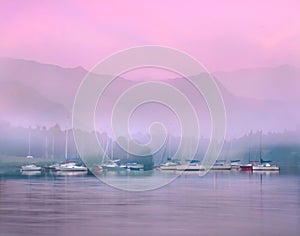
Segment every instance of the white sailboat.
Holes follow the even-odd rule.
[[[231,170],[231,166],[230,164],[226,164],[225,161],[216,161],[216,163],[212,166],[210,170]]]
[[[29,164],[27,165],[23,165],[20,170],[23,172],[24,171],[41,171],[42,168],[41,167],[34,164]],[[31,128],[29,128],[28,141],[28,156],[27,154],[26,158],[31,159],[33,159],[33,156],[31,154]]]
[[[275,165],[271,165],[270,163],[262,163],[264,164],[260,163],[262,164],[255,165],[252,167],[253,171],[278,171],[280,170],[279,166]]]
[[[178,163],[176,163],[172,161],[167,161],[169,162],[164,163],[159,166],[160,170],[177,170]]]
[[[83,166],[83,165],[71,162],[72,163],[67,163],[59,165],[58,168],[59,171],[88,171],[87,167]]]
[[[127,168],[128,170],[132,170],[137,171],[144,170],[144,165],[139,163],[127,163]]]
[[[271,164],[269,163],[272,161],[264,161],[262,157],[262,131],[260,134],[260,161],[258,165],[253,165],[252,170],[255,171],[279,171],[279,166]]]
[[[30,165],[25,165],[21,167],[21,171],[40,171],[41,169],[41,167],[39,166],[34,165],[36,164],[28,164]]]
[[[31,159],[33,159],[33,156],[31,154],[31,128],[29,128],[28,141],[28,156],[27,154],[26,158]]]
[[[168,137],[168,144],[165,148],[162,155],[162,159],[164,159],[165,154],[166,156],[166,151],[168,150],[167,158],[167,162],[162,164],[160,164],[159,168],[161,169],[159,170],[176,171],[178,166],[180,166],[180,163],[175,161],[171,159],[171,139],[172,138]]]
[[[120,160],[114,160],[113,155],[113,142],[111,139],[110,150],[110,159],[108,156],[108,160],[106,160],[100,165],[97,167],[100,168],[101,170],[108,171],[117,171],[125,169],[123,168],[119,165]],[[109,142],[107,138],[106,143],[106,145],[104,153],[107,154],[109,147]]]
[[[117,164],[121,161],[119,160],[108,160],[107,162],[101,165],[101,167],[103,170],[110,171],[116,171],[123,170],[124,168]]]
[[[66,129],[65,146],[65,163],[58,165],[54,167],[56,171],[83,171],[87,172],[88,170],[89,169],[81,164],[76,163],[72,162],[68,162],[68,130]]]
[[[239,159],[235,160],[230,160],[230,164],[232,168],[238,168],[241,164]]]
[[[50,157],[51,155],[52,164],[48,165],[49,166],[44,166],[44,170],[49,171],[55,170],[60,164],[56,163],[55,164],[54,157],[54,153],[55,141],[54,134],[52,135],[51,146],[51,153]],[[49,145],[48,141],[48,138],[46,136],[46,143],[47,149]],[[46,150],[46,155],[48,158],[48,150]]]

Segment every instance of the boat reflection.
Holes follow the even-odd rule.
[[[25,176],[35,176],[40,175],[43,173],[40,171],[21,171],[21,174]]]
[[[86,176],[88,173],[88,171],[68,171],[70,172],[66,171],[56,171],[52,173],[57,176]]]
[[[263,171],[256,171],[254,169],[252,173],[255,175],[279,175],[279,170],[273,170],[267,171],[269,170]]]

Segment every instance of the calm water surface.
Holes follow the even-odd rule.
[[[109,187],[92,176],[54,176],[49,174],[40,176],[4,177],[0,179],[0,236],[21,235],[54,235],[71,236],[110,235],[217,235],[250,235],[284,235],[288,236],[299,235],[300,229],[300,175],[296,173],[291,174],[287,173],[254,173],[230,171],[226,172],[211,172],[202,178],[195,174],[184,174],[169,185],[156,190],[141,192],[130,192]],[[154,178],[165,178],[158,172],[153,172]]]

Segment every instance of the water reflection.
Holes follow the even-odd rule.
[[[253,174],[256,175],[279,175],[280,172],[278,171],[253,171]]]
[[[88,173],[88,171],[54,171],[50,173],[54,174],[52,175],[61,176],[86,176]]]
[[[21,171],[21,174],[25,176],[38,176],[42,174],[42,172],[40,171]]]
[[[114,189],[98,181],[94,176],[65,176],[48,173],[44,176],[30,176],[26,178],[1,178],[0,183],[0,235],[47,235],[75,236],[84,235],[88,236],[109,235],[142,235],[146,236],[161,235],[234,235],[286,235],[293,236],[299,234],[300,206],[300,188],[299,184],[300,176],[270,173],[211,172],[203,177],[189,172],[184,174],[166,187],[154,191],[138,192],[129,192]],[[164,173],[156,171],[150,176],[143,178],[141,173],[134,173],[145,182],[150,180],[161,181],[164,176],[172,173]],[[128,176],[109,175],[108,177],[117,181],[124,181],[127,177],[129,185],[132,173],[128,173]]]

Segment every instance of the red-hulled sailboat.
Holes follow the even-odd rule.
[[[252,171],[253,169],[253,165],[250,160],[250,147],[249,149],[249,163],[248,164],[244,164],[240,165],[240,170],[243,171]]]
[[[241,172],[242,171],[252,171],[253,167],[253,164],[252,163],[248,163],[250,164],[240,165]]]

